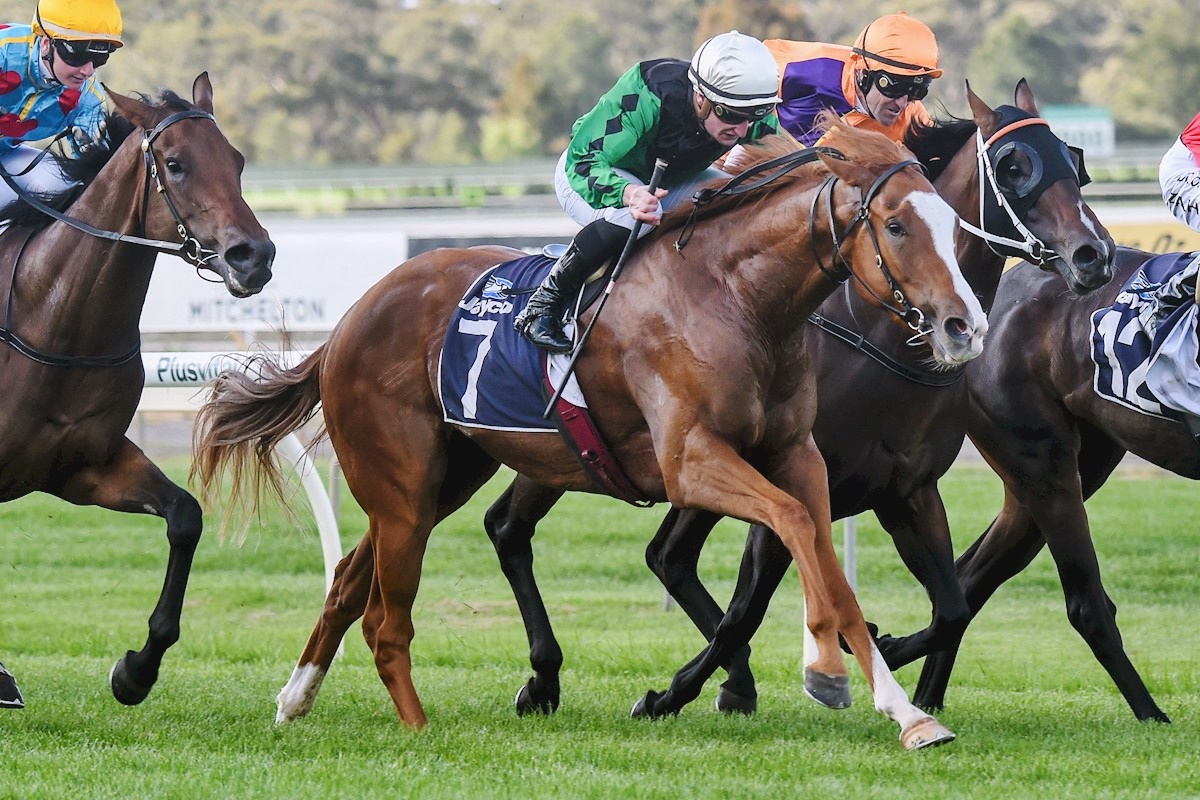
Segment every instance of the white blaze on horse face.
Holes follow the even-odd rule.
[[[955,237],[958,225],[958,215],[940,196],[932,192],[912,192],[907,198],[918,215],[928,226],[936,251],[941,257],[952,277],[955,290],[964,301],[969,316],[966,321],[973,331],[973,338],[979,338],[979,346],[975,354],[982,349],[982,337],[987,329],[986,316],[973,290],[961,273],[955,251]]]

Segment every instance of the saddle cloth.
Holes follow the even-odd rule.
[[[514,330],[512,322],[528,303],[531,294],[513,293],[514,288],[537,287],[553,265],[553,259],[538,254],[495,266],[482,274],[464,295],[450,321],[439,363],[439,389],[445,421],[467,426],[518,432],[556,431],[555,421],[541,418],[548,398],[545,392],[547,369],[544,353]],[[587,407],[573,374],[562,395],[578,407]],[[569,360],[567,356],[553,356],[551,360],[561,360],[561,364],[552,364],[550,370],[560,376]]]
[[[1092,316],[1092,356],[1095,366],[1093,385],[1097,395],[1144,414],[1174,420],[1200,415],[1200,370],[1198,366],[1196,280],[1200,265],[1200,252],[1167,254],[1150,258],[1127,281],[1111,306],[1096,310]]]

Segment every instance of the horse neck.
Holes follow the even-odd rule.
[[[937,192],[955,211],[961,219],[977,227],[982,225],[980,214],[980,178],[977,157],[976,136],[971,136],[934,182]],[[993,303],[1006,258],[993,252],[983,240],[963,228],[959,228],[956,239],[956,252],[962,274],[978,297],[984,310],[988,311]]]
[[[809,219],[813,193],[820,191],[819,184],[806,190],[781,189],[717,217],[701,222],[695,231],[696,241],[690,245],[691,252],[703,255],[702,262],[718,285],[727,285],[740,310],[755,329],[761,331],[771,340],[785,339],[801,328],[802,324],[837,287],[818,266],[811,238],[817,237],[817,250],[826,266],[831,268],[833,247],[823,198],[814,219]],[[843,200],[836,223],[840,234],[852,213],[845,201],[847,189],[839,189],[837,193]]]
[[[18,333],[33,343],[61,352],[95,351],[97,342],[113,342],[131,346],[139,336],[138,325],[156,254],[155,250],[92,236],[57,220],[35,236],[20,254],[13,294],[12,324]],[[68,215],[97,229],[136,235],[141,204],[143,171],[137,166],[142,158],[135,142],[126,142],[78,199],[65,211]]]

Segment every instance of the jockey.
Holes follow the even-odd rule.
[[[643,61],[626,72],[592,109],[575,122],[570,143],[555,168],[555,188],[560,203],[571,218],[583,226],[515,322],[516,329],[540,347],[558,353],[571,352],[572,342],[561,329],[564,307],[590,274],[622,250],[637,222],[649,223],[639,229],[639,237],[659,223],[662,212],[689,200],[700,184],[719,176],[729,177],[711,165],[738,143],[751,141],[776,131],[779,76],[774,59],[760,40],[731,30],[703,42],[689,62],[671,58]],[[660,158],[668,163],[662,187],[653,194],[646,189],[656,160]]]
[[[877,18],[861,32],[852,47],[838,45],[775,39],[764,42],[776,59],[782,78],[778,111],[780,124],[803,144],[812,146],[821,135],[814,124],[821,111],[832,110],[850,124],[883,133],[895,141],[901,141],[913,121],[929,124],[931,119],[921,100],[927,95],[932,81],[944,73],[939,67],[938,47],[933,32],[924,24],[902,12]]]
[[[1159,171],[1159,180],[1163,198],[1168,207],[1179,221],[1200,232],[1200,113],[1187,126],[1161,159]]]
[[[69,186],[54,156],[24,142],[49,139],[68,132],[67,152],[76,157],[93,147],[105,146],[103,90],[93,74],[121,44],[122,17],[115,0],[39,0],[31,25],[0,23],[0,166],[27,190],[42,193],[61,191]],[[0,181],[0,208],[17,197],[6,183]]]

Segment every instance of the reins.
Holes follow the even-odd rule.
[[[141,237],[98,228],[55,209],[21,187],[10,173],[0,167],[0,176],[22,201],[50,217],[93,237],[149,247],[161,252],[177,254],[198,268],[207,268],[207,262],[219,254],[215,251],[204,248],[196,238],[190,235],[182,218],[160,178],[152,144],[168,128],[184,119],[206,119],[215,121],[212,115],[199,109],[186,109],[167,116],[151,130],[145,132],[140,146],[146,171],[144,180],[141,229],[145,231],[145,219],[148,212],[151,182],[163,198],[176,224],[176,228],[183,240],[179,243]],[[47,366],[94,368],[120,366],[138,357],[141,345],[140,339],[128,352],[113,356],[64,356],[42,352],[21,339],[12,329],[16,275],[20,259],[33,237],[32,231],[22,243],[14,259],[9,285],[4,324],[0,331],[0,340],[31,360]],[[46,154],[44,149],[38,160]]]
[[[862,196],[859,211],[838,235],[834,211],[833,191],[838,179],[830,175],[815,192],[810,209],[810,244],[818,267],[829,280],[839,285],[852,277],[886,310],[896,315],[914,332],[914,339],[931,334],[932,330],[922,312],[907,300],[883,258],[876,232],[870,218],[870,205],[891,177],[907,167],[915,166],[924,172],[924,166],[913,160],[906,160],[892,165],[879,176]],[[699,190],[693,198],[693,209],[675,244],[676,250],[681,252],[690,240],[701,207],[718,197],[740,195],[762,187],[801,165],[815,161],[822,153],[845,161],[845,155],[831,148],[815,147],[789,153],[754,166],[733,178],[720,188]],[[875,252],[875,263],[887,282],[896,306],[876,296],[867,284],[851,270],[842,255],[844,244],[859,225],[864,223]],[[822,195],[826,196],[830,234],[834,245],[834,254],[828,267],[817,249],[815,238],[817,208]],[[836,262],[840,262],[842,271],[837,271]]]
[[[93,237],[150,247],[161,252],[176,254],[198,267],[205,267],[209,261],[218,254],[214,251],[205,249],[195,237],[191,236],[159,176],[152,145],[161,133],[181,120],[195,118],[214,120],[213,115],[198,109],[187,109],[170,115],[144,134],[141,146],[146,167],[146,175],[143,194],[143,214],[147,213],[149,193],[152,180],[157,192],[162,195],[176,224],[176,228],[183,241],[178,243],[146,238],[100,229],[55,209],[21,187],[6,170],[0,167],[0,176],[21,200],[47,215]]]

